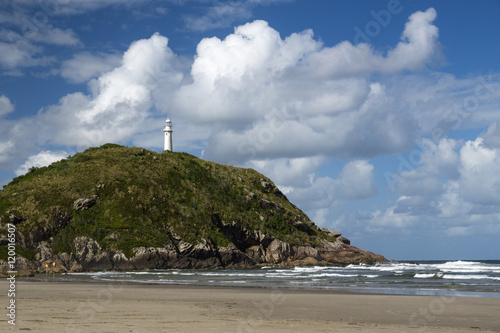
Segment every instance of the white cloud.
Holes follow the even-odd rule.
[[[496,123],[491,125],[487,132],[473,140],[463,142],[451,139],[441,139],[437,145],[429,140],[424,140],[423,149],[420,155],[419,166],[412,170],[405,170],[398,174],[396,191],[402,194],[393,206],[384,213],[378,211],[374,212],[370,223],[379,224],[400,228],[405,227],[405,222],[419,222],[425,230],[441,230],[449,235],[457,236],[463,233],[472,234],[487,234],[486,230],[497,231],[500,213],[500,148],[493,145],[484,145],[485,138],[496,135]]]
[[[253,160],[247,163],[245,166],[253,168],[261,172],[272,179],[278,186],[292,189],[295,187],[306,187],[311,185],[311,182],[314,178],[314,173],[317,168],[327,160],[324,157],[318,156],[317,157],[307,158],[291,158],[293,159],[282,158],[267,160]]]
[[[492,124],[488,129],[484,137],[483,143],[485,147],[490,148],[496,148],[496,149],[500,148],[500,121]]]
[[[246,20],[252,16],[252,10],[257,6],[267,6],[282,2],[291,1],[289,0],[240,0],[236,1],[213,1],[213,4],[203,9],[203,13],[200,15],[195,15],[191,14],[183,17],[185,28],[195,31],[205,31],[219,28],[230,27],[235,22],[241,20]]]
[[[28,172],[31,167],[40,167],[47,166],[55,162],[65,158],[68,156],[68,153],[64,151],[48,151],[43,151],[35,155],[29,157],[26,162],[19,166],[19,167],[15,172],[16,176],[22,175]]]
[[[276,182],[280,185],[287,188],[287,195],[293,203],[301,201],[303,209],[321,217],[322,221],[326,221],[326,217],[338,206],[348,201],[365,199],[374,196],[378,191],[373,174],[374,166],[364,160],[355,160],[350,162],[345,165],[336,179],[327,176],[321,177],[316,177],[315,172],[316,166],[308,168],[307,166],[306,159],[300,159],[298,164],[302,165],[294,170],[302,170],[295,173],[292,170],[291,175],[295,176],[290,179],[288,183],[284,183]],[[278,179],[284,180],[288,177],[279,174],[288,174],[291,168],[283,168],[278,164],[274,173]],[[326,160],[324,159],[311,160],[313,165],[317,164],[318,166]],[[257,170],[261,171],[258,164],[256,164]],[[297,163],[297,159],[293,162]]]
[[[88,52],[76,53],[71,59],[64,61],[61,67],[61,76],[73,83],[81,83],[86,82],[107,72],[120,65],[122,57],[117,54],[110,54],[102,53],[92,54]]]
[[[52,64],[56,61],[55,57],[42,55],[43,48],[34,45],[26,40],[20,39],[18,35],[11,35],[12,39],[11,41],[5,42],[0,41],[0,54],[3,54],[0,58],[0,68],[3,68],[4,72],[3,73],[7,75],[13,75],[18,76],[23,74],[19,69],[20,68],[39,66],[47,66]]]
[[[411,15],[408,22],[406,24],[405,29],[401,37],[402,41],[393,50],[389,51],[384,64],[385,70],[390,71],[398,71],[406,69],[414,70],[421,69],[423,65],[430,61],[438,50],[436,47],[438,36],[438,28],[431,23],[436,19],[437,14],[433,7],[424,12],[419,11]]]
[[[213,6],[208,8],[207,12],[202,16],[189,15],[184,17],[184,23],[187,28],[194,31],[205,31],[228,26],[233,22],[240,19],[247,19],[252,15],[247,1],[231,1],[224,3],[218,3]]]
[[[455,181],[451,181],[446,184],[446,190],[441,197],[438,198],[438,204],[437,206],[440,212],[438,216],[446,219],[453,218],[457,223],[461,223],[464,218],[470,213],[472,208],[473,208],[472,204],[464,200],[464,199],[460,194],[460,186],[459,182]]]
[[[443,138],[437,144],[428,139],[423,139],[420,143],[418,148],[401,160],[400,168],[405,170],[400,172],[396,177],[397,181],[395,190],[404,195],[424,195],[429,196],[443,193],[444,185],[439,179],[447,179],[451,180],[459,178],[459,153],[458,151],[460,142],[452,139]]]
[[[133,135],[144,131],[143,127],[148,118],[152,115],[150,111],[156,94],[163,94],[162,88],[166,88],[170,84],[178,84],[183,76],[173,69],[171,60],[174,56],[171,50],[167,47],[168,39],[158,34],[154,34],[151,38],[135,41],[123,55],[122,65],[102,75],[89,83],[91,94],[87,96],[81,93],[75,93],[64,96],[57,105],[50,106],[36,118],[44,130],[42,140],[56,144],[62,144],[83,147],[99,145],[108,142],[121,142],[130,140]]]
[[[374,228],[388,227],[407,228],[413,225],[418,221],[418,217],[413,216],[407,213],[395,213],[396,205],[391,207],[387,208],[385,212],[378,210],[372,213],[370,224],[372,224]]]
[[[460,151],[460,175],[460,188],[461,196],[468,202],[484,205],[500,205],[500,149],[491,149],[484,146],[482,136],[473,141],[466,142]]]
[[[362,199],[370,197],[376,194],[378,190],[374,180],[373,174],[374,166],[364,160],[355,160],[348,163],[343,169],[340,175],[340,180],[341,191],[340,191],[342,198],[349,200]]]
[[[45,3],[41,3],[37,0],[17,0],[14,2],[5,4],[5,6],[13,7],[17,9],[21,8],[26,9],[35,8],[48,15],[71,15],[80,14],[115,5],[122,5],[127,7],[131,7],[138,4],[147,2],[151,0],[61,0]]]
[[[14,142],[11,140],[7,140],[5,141],[0,141],[0,163],[3,163],[8,162],[9,158],[9,155],[11,150],[14,146]]]
[[[458,177],[458,172],[459,154],[457,150],[460,142],[452,139],[442,138],[437,145],[429,139],[423,140],[423,144],[425,148],[421,157],[421,163],[423,164],[425,172],[432,175],[445,177],[449,179],[454,179]]]
[[[304,69],[318,76],[328,77],[332,76],[337,77],[359,75],[364,75],[377,72],[392,73],[404,70],[418,70],[422,68],[439,54],[438,41],[438,28],[431,23],[437,18],[437,14],[433,7],[424,12],[417,12],[411,15],[401,36],[401,42],[393,49],[387,52],[385,56],[374,51],[369,44],[363,43],[355,45],[345,41],[333,47],[326,47],[318,52],[310,54],[304,61],[306,65]]]
[[[178,86],[183,76],[174,67],[177,62],[172,60],[175,56],[167,45],[168,39],[155,33],[151,38],[133,42],[123,56],[122,65],[89,82],[89,95],[80,92],[72,93],[60,98],[59,103],[42,109],[34,116],[16,120],[11,120],[0,123],[2,156],[0,167],[7,168],[25,159],[27,155],[48,144],[62,145],[71,150],[101,145],[107,142],[128,143],[141,139],[135,135],[141,135],[144,139],[151,133],[161,132],[164,115],[157,113],[153,103],[173,90],[172,86]],[[158,141],[161,146],[161,136],[158,136]],[[153,122],[158,127],[151,127]]]
[[[436,12],[431,9],[426,12],[412,15],[403,35],[406,40],[400,43],[386,58],[374,52],[365,45],[358,45],[357,61],[350,65],[343,52],[344,43],[330,48],[313,39],[311,30],[290,35],[284,39],[264,21],[255,21],[236,28],[234,33],[221,40],[215,37],[202,40],[198,45],[196,57],[191,70],[193,82],[180,88],[174,104],[171,108],[183,116],[198,123],[217,123],[217,129],[210,138],[203,157],[219,161],[263,159],[280,154],[290,157],[315,156],[321,151],[330,155],[341,155],[367,157],[396,152],[411,146],[414,138],[415,128],[412,114],[393,111],[394,99],[387,95],[387,88],[379,83],[369,81],[366,76],[378,71],[387,72],[418,69],[429,61],[437,42],[437,29],[432,24]],[[426,51],[411,59],[405,57],[407,64],[398,59],[409,48],[425,48]],[[277,119],[283,129],[274,130]],[[354,68],[359,64],[370,64],[362,68]],[[425,29],[420,34],[414,29]]]
[[[6,115],[14,110],[14,107],[11,102],[9,98],[3,95],[0,95],[0,118]]]
[[[73,30],[69,29],[65,29],[55,28],[51,26],[47,26],[42,29],[37,29],[34,33],[30,34],[28,39],[33,42],[38,42],[48,44],[67,46],[75,46],[80,44],[80,42]]]

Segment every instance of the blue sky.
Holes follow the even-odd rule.
[[[5,184],[32,166],[43,166],[89,147],[110,142],[159,150],[163,147],[162,125],[168,115],[174,122],[174,150],[188,152],[204,159],[256,169],[268,176],[318,224],[343,233],[355,245],[393,259],[498,259],[500,228],[500,25],[500,1],[316,1],[256,0],[234,1],[198,0],[187,1],[121,0],[19,0],[0,3],[0,184]]]

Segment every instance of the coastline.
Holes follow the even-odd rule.
[[[479,331],[500,332],[500,298],[390,295],[373,294],[334,290],[275,288],[224,287],[110,283],[38,282],[22,280],[17,281],[16,300],[16,326],[8,325],[6,318],[0,325],[3,331],[32,330],[38,332],[251,332],[320,332],[338,330],[344,332],[374,331],[395,332],[475,332]],[[0,287],[3,291],[8,290],[7,280],[1,280]],[[0,299],[3,305],[8,301],[6,293],[2,291]]]

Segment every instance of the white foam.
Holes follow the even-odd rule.
[[[443,274],[435,273],[416,273],[414,277],[415,278],[422,278],[426,279],[435,278],[439,278],[443,277]]]
[[[500,273],[500,266],[496,265],[487,264],[479,262],[467,261],[454,261],[452,262],[448,262],[441,264],[435,265],[436,268],[444,272],[472,273],[476,272],[480,273],[481,272],[487,272]]]
[[[460,275],[450,274],[446,274],[442,277],[445,279],[461,279],[465,280],[474,279],[472,280],[481,279],[485,279],[496,280],[500,281],[500,277],[493,277],[485,275]]]

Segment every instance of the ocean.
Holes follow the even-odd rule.
[[[473,297],[489,297],[500,298],[500,260],[469,261],[465,260],[456,261],[428,261],[394,262],[372,266],[364,265],[350,265],[346,267],[299,267],[291,268],[265,267],[256,269],[206,270],[175,269],[140,271],[120,271],[58,274],[54,277],[58,280],[73,281],[85,281],[127,283],[146,283],[178,285],[225,286],[271,287],[302,288],[314,288],[337,289],[357,293],[370,293],[416,295],[464,296]]]

